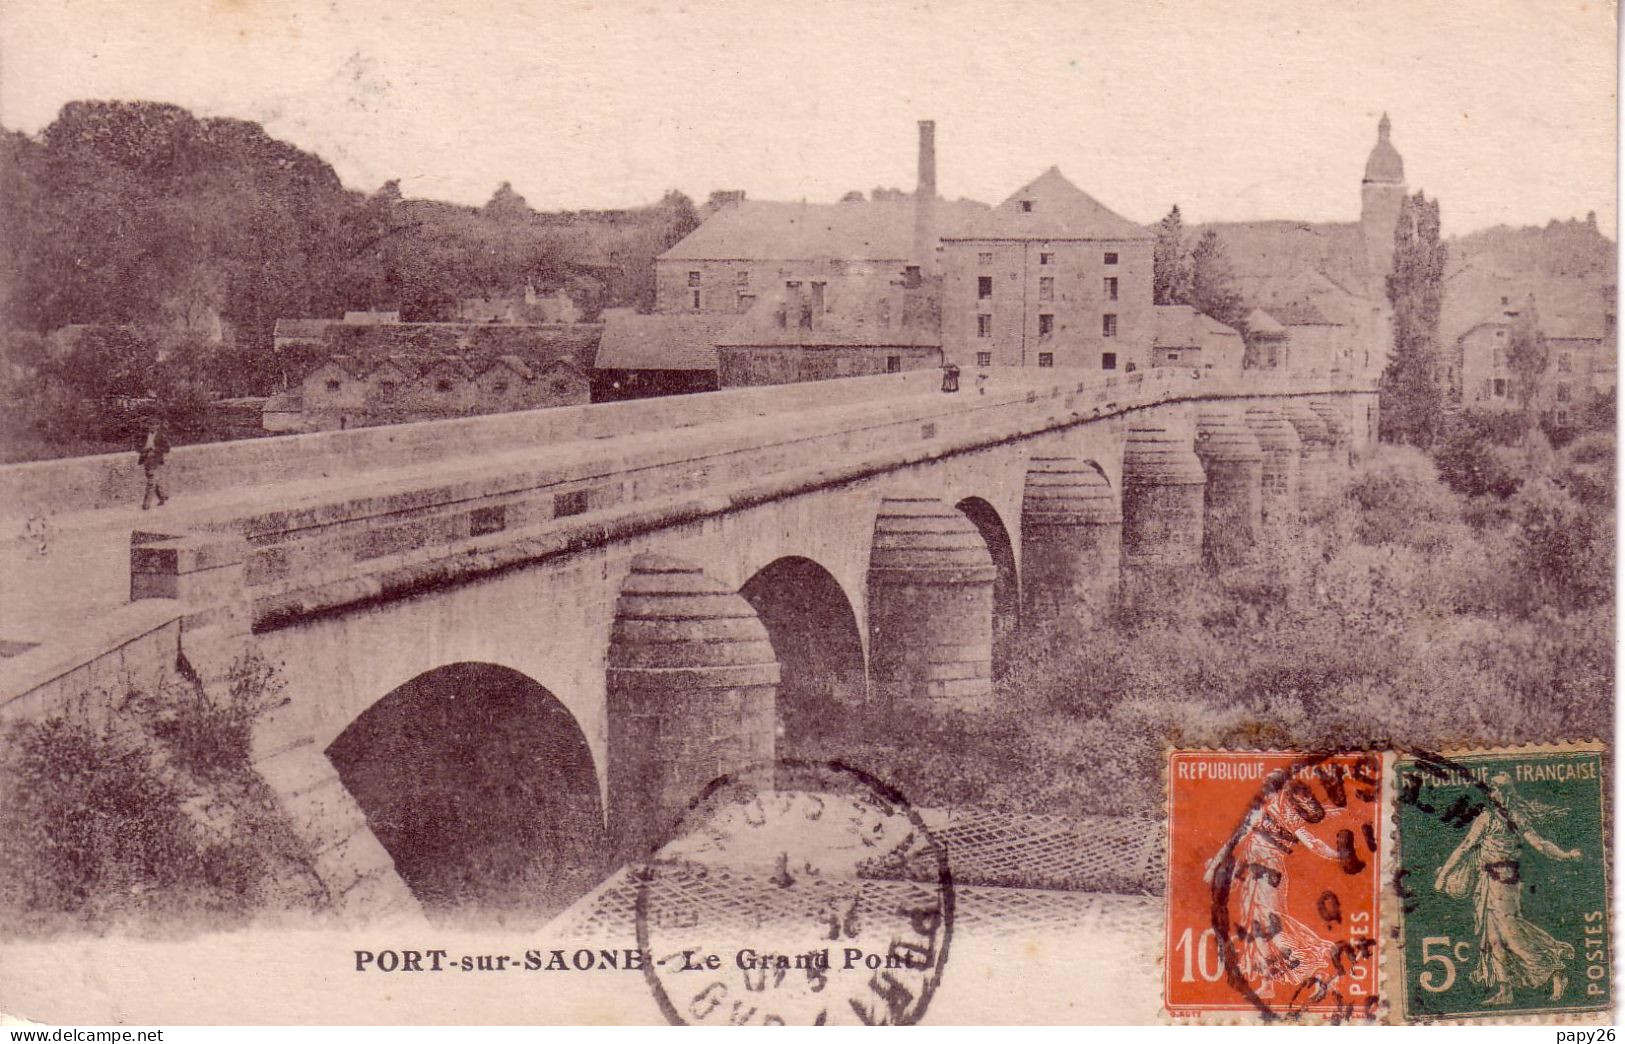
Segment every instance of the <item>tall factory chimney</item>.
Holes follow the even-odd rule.
[[[916,198],[923,200],[933,200],[937,197],[935,139],[935,125],[933,120],[920,120],[918,124],[919,133],[918,144],[918,174]]]
[[[918,125],[918,172],[917,187],[914,195],[915,219],[912,266],[917,266],[920,273],[927,276],[935,274],[937,266],[937,244],[935,215],[937,195],[935,139],[935,125],[933,120],[919,120]]]

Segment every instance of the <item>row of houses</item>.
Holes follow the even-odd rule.
[[[329,430],[591,402],[591,368],[602,328],[595,324],[407,323],[390,314],[366,313],[341,320],[309,319],[280,320],[275,327],[274,349],[286,364],[287,388],[266,404],[265,427],[281,431]]]
[[[572,359],[559,358],[537,369],[515,354],[480,360],[458,355],[426,357],[397,354],[373,361],[345,355],[333,356],[306,375],[297,393],[273,396],[265,406],[264,426],[271,431],[328,430],[586,403],[590,398],[588,375]]]

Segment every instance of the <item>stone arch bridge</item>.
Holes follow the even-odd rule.
[[[300,437],[247,509],[227,497],[130,537],[130,600],[70,643],[30,650],[0,667],[0,717],[30,716],[174,671],[224,686],[233,660],[249,649],[279,669],[287,699],[258,725],[255,764],[310,842],[329,894],[353,910],[448,906],[529,891],[563,906],[620,861],[658,845],[686,803],[717,775],[768,759],[810,719],[867,701],[907,701],[951,708],[986,702],[1018,628],[1047,627],[1060,641],[1083,636],[1122,583],[1244,555],[1263,535],[1295,524],[1300,496],[1374,443],[1377,399],[1370,384],[1162,370],[1109,378],[1059,371],[999,376],[984,393],[943,394],[914,374],[408,426],[379,443],[385,429]]]

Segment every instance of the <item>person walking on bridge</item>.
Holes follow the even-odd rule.
[[[145,441],[138,453],[138,460],[145,473],[145,489],[141,509],[149,510],[155,497],[161,507],[168,499],[163,486],[162,469],[171,446],[161,421],[154,420],[149,426]]]

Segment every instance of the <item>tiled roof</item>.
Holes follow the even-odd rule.
[[[1269,313],[1260,308],[1256,308],[1250,312],[1246,318],[1248,329],[1253,335],[1266,338],[1277,338],[1286,337],[1287,329]]]
[[[1320,270],[1310,269],[1289,275],[1238,278],[1235,282],[1247,300],[1266,309],[1275,319],[1288,326],[1315,325],[1358,325],[1371,305]]]
[[[1354,223],[1314,223],[1285,220],[1204,224],[1187,230],[1187,240],[1192,246],[1205,231],[1214,231],[1223,245],[1232,270],[1236,276],[1243,278],[1294,276],[1307,271],[1320,270],[1348,288],[1361,286],[1366,268],[1363,237],[1360,226]]]
[[[738,315],[687,314],[639,314],[621,308],[604,312],[604,328],[595,363],[597,370],[715,370],[717,366],[715,345],[720,337],[741,319]]]
[[[1113,212],[1073,184],[1054,166],[997,206],[969,222],[961,233],[940,232],[943,239],[1150,240],[1155,237],[1149,230]]]
[[[1207,334],[1211,337],[1233,337],[1238,338],[1242,336],[1240,331],[1206,314],[1198,313],[1198,320],[1202,325]]]
[[[1200,321],[1202,317],[1194,308],[1184,305],[1163,305],[1154,307],[1154,347],[1200,347],[1204,341],[1204,328]]]
[[[685,238],[661,255],[659,260],[874,260],[903,261],[912,255],[917,210],[911,201],[821,204],[745,201],[719,209]],[[987,210],[986,205],[965,201],[939,201],[934,204],[934,223],[939,237],[961,228],[974,216]]]
[[[1240,338],[1239,331],[1189,306],[1181,305],[1166,305],[1155,307],[1154,346],[1166,348],[1183,347],[1206,347],[1214,338],[1229,337]]]
[[[341,321],[330,319],[293,318],[276,320],[273,331],[274,338],[290,338],[294,337],[313,338],[321,337],[329,325]]]

